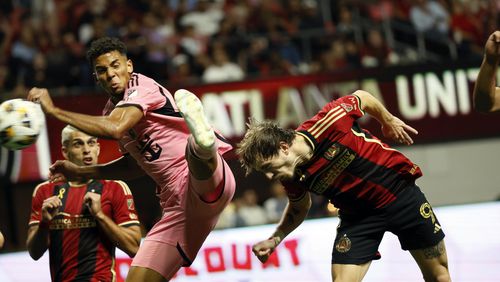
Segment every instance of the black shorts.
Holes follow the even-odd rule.
[[[397,199],[393,202],[385,207],[380,209],[374,210],[369,213],[355,215],[339,213],[340,222],[338,227],[332,254],[332,264],[362,264],[381,257],[378,251],[379,246],[385,232],[390,231],[398,237],[402,250],[413,250],[427,248],[437,245],[445,236],[437,218],[433,212],[432,208],[418,186],[412,184],[397,194]]]

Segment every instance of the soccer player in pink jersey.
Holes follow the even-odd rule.
[[[78,166],[66,161],[57,161],[51,167],[51,181],[59,181],[69,179],[116,179],[129,180],[147,174],[156,182],[158,195],[163,212],[162,217],[149,232],[140,247],[127,277],[127,281],[169,281],[180,268],[191,264],[204,241],[214,227],[221,212],[231,200],[235,190],[235,181],[232,172],[222,156],[232,148],[219,134],[215,133],[205,117],[200,100],[193,94],[186,90],[177,90],[173,98],[171,93],[152,79],[133,71],[133,64],[126,54],[126,47],[119,39],[106,37],[93,41],[87,55],[93,68],[96,81],[110,97],[105,107],[103,116],[93,116],[67,111],[55,106],[47,89],[34,88],[29,91],[28,100],[40,103],[45,113],[94,136],[117,139],[123,153],[122,157],[105,164],[89,166]]]
[[[496,87],[496,80],[500,58],[500,31],[497,30],[491,34],[485,44],[483,61],[476,81],[473,96],[475,110],[486,113],[493,112],[500,112],[500,87]]]

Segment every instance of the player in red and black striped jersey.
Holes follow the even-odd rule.
[[[115,281],[115,247],[118,247],[132,257],[138,250],[141,237],[140,227],[131,192],[125,182],[109,180],[83,180],[74,182],[42,183],[35,188],[33,195],[27,242],[27,247],[32,258],[36,260],[40,258],[48,248],[50,259],[50,268],[52,281]],[[99,152],[99,145],[96,138],[68,126],[63,129],[62,138],[63,144],[62,151],[66,159],[78,165],[89,165],[96,164]]]
[[[409,134],[418,132],[393,115],[367,91],[357,91],[351,95],[340,98],[329,103],[313,117],[300,125],[296,130],[284,129],[270,121],[259,122],[251,121],[247,132],[238,147],[239,159],[247,171],[257,170],[265,174],[269,179],[282,181],[288,195],[289,203],[275,232],[270,238],[253,245],[253,251],[260,260],[265,262],[279,243],[303,221],[311,205],[310,192],[327,197],[338,209],[341,222],[338,227],[332,257],[332,279],[336,281],[361,281],[369,267],[372,260],[380,258],[378,247],[385,232],[390,231],[399,237],[403,250],[409,250],[417,262],[426,280],[446,281],[450,279],[447,267],[447,256],[443,240],[444,234],[438,221],[424,195],[414,181],[422,175],[420,168],[398,151],[385,144],[366,130],[362,129],[356,121],[366,112],[381,124],[384,136],[406,145],[411,145],[413,141]]]

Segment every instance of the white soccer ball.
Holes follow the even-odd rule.
[[[23,99],[10,99],[0,104],[0,145],[8,149],[17,150],[23,149],[36,142],[41,130],[45,124],[45,117],[40,105]]]

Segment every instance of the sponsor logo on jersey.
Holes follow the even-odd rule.
[[[353,110],[353,106],[349,104],[343,103],[341,103],[341,107],[344,108],[345,111],[348,112],[352,111]]]
[[[333,160],[333,159],[336,155],[338,150],[337,146],[334,143],[324,154],[324,158],[328,160]]]
[[[92,228],[97,227],[97,224],[94,217],[90,216],[84,216],[80,217],[79,215],[69,215],[71,216],[66,216],[59,218],[54,219],[50,222],[49,229],[52,230],[75,229]]]
[[[133,210],[133,199],[127,199],[127,206],[129,210]]]
[[[310,191],[318,194],[322,194],[333,184],[336,179],[355,158],[357,154],[347,149],[340,149],[335,153],[337,157],[333,162],[326,157],[324,158],[332,162],[325,167],[314,179],[310,186]]]

